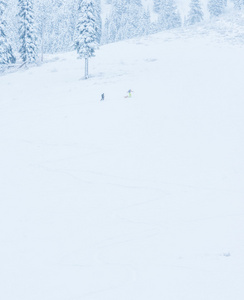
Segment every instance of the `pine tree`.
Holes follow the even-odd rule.
[[[148,35],[150,32],[150,13],[149,9],[145,10],[143,8],[141,19],[140,17],[139,24],[139,28],[141,29],[142,35]]]
[[[96,22],[97,26],[96,27],[96,31],[97,41],[99,45],[101,41],[102,31],[102,27],[101,10],[101,0],[96,0],[94,7]]]
[[[89,78],[88,77],[88,58],[95,56],[95,50],[97,49],[98,45],[97,37],[98,27],[96,15],[94,7],[94,3],[93,0],[80,0],[78,10],[79,15],[78,17],[77,30],[75,46],[80,59],[85,58],[85,79]]]
[[[103,34],[103,41],[105,43],[118,41],[148,34],[150,29],[150,16],[149,12],[144,10],[141,0],[129,0],[126,2],[123,0],[113,0],[112,10],[110,16],[106,19],[105,26]]]
[[[138,36],[142,36],[144,33],[144,24],[141,22],[144,20],[143,17],[144,10],[141,1],[137,1],[136,0],[132,1],[126,5],[126,11],[123,15],[124,23],[122,22],[120,25],[120,29],[124,30],[124,36],[120,39],[126,39],[133,38]]]
[[[162,0],[161,3],[159,15],[159,23],[161,28],[166,30],[174,28],[182,26],[181,25],[181,18],[176,5],[175,0]]]
[[[130,1],[132,5],[133,4],[139,7],[142,7],[142,1],[140,0],[132,0]]]
[[[190,6],[190,10],[186,22],[187,25],[193,25],[198,22],[201,22],[203,19],[203,14],[201,6],[199,0],[191,0]]]
[[[227,0],[209,0],[208,7],[210,14],[211,17],[216,17],[222,14],[223,13],[227,2],[225,1]]]
[[[38,37],[40,41],[41,47],[40,46],[41,54],[41,60],[43,63],[44,51],[44,47],[45,39],[47,32],[47,30],[48,16],[49,18],[47,6],[46,2],[43,2],[43,0],[36,0],[37,12],[38,10],[37,19],[36,17],[37,25],[37,31]]]
[[[0,66],[7,65],[12,63],[13,65],[16,61],[16,59],[13,54],[12,49],[10,45],[7,40],[5,33],[6,22],[5,22],[3,17],[4,11],[6,7],[6,2],[1,0],[0,1]]]
[[[159,13],[161,8],[161,0],[154,0],[153,5],[154,3],[154,11],[157,13]]]
[[[77,0],[35,0],[34,4],[35,14],[35,22],[36,20],[38,38],[43,49],[43,53],[51,53],[67,51],[72,50],[72,49],[77,21],[77,9],[78,5]]]
[[[234,4],[234,8],[237,10],[241,10],[243,4],[243,0],[233,0]]]
[[[120,29],[121,28],[121,24],[124,23],[124,16],[126,9],[127,4],[123,5],[123,0],[113,0],[112,3],[112,9],[110,14],[107,18],[105,24],[103,34],[103,43],[108,43],[116,41],[123,39],[123,35]]]
[[[6,7],[7,6],[5,1],[1,0],[0,1],[0,16],[2,17],[3,14]]]
[[[19,14],[18,14],[20,22],[19,33],[21,44],[21,46],[19,50],[21,57],[24,63],[28,64],[36,61],[37,57],[37,47],[36,40],[37,42],[36,32],[34,26],[34,19],[33,4],[32,0],[19,0],[18,4],[19,6]]]
[[[111,19],[107,17],[105,21],[104,28],[102,36],[102,43],[104,44],[113,42],[115,40],[116,34],[117,31],[114,23],[111,23]]]

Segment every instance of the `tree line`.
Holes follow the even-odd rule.
[[[94,55],[95,50],[99,44],[103,44],[145,35],[161,31],[179,27],[183,25],[190,26],[202,21],[204,17],[201,0],[191,0],[187,17],[183,21],[182,19],[175,0],[153,0],[153,13],[158,17],[152,21],[149,9],[142,5],[142,0],[104,0],[110,8],[110,12],[103,21],[103,27],[101,16],[101,0],[0,0],[0,67],[3,66],[13,65],[16,61],[16,57],[24,63],[29,64],[43,59],[43,53],[63,52],[76,49],[80,57],[90,57]],[[227,0],[208,0],[208,8],[210,17],[216,17],[224,13],[227,5]],[[235,9],[240,10],[244,5],[244,0],[228,0],[233,2]]]

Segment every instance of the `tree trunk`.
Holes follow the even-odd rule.
[[[89,75],[88,77],[88,59],[86,56],[85,61],[85,79],[88,79]]]
[[[43,62],[43,57],[44,55],[43,56],[44,48],[44,44],[43,37],[44,33],[43,35],[43,31],[42,29],[41,40],[41,62]]]

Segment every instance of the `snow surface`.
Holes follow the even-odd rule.
[[[83,80],[83,62],[76,59],[76,53],[61,54],[49,57],[49,62],[41,66],[0,77],[0,267],[0,300],[74,300],[78,299],[131,300],[165,299],[170,300],[244,300],[244,236],[244,160],[243,47],[224,41],[217,44],[206,36],[201,38],[182,38],[164,33],[149,37],[102,46],[90,63],[91,79]],[[124,97],[130,87],[134,92],[131,99]],[[105,101],[100,101],[100,95],[105,92]]]

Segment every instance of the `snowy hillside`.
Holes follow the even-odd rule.
[[[1,102],[0,117],[0,248],[0,298],[6,300],[74,300],[78,299],[117,300],[182,300],[243,300],[244,256],[243,221],[244,209],[244,154],[243,47],[233,46],[226,40],[214,44],[213,37],[191,38],[180,37],[181,30],[103,46],[90,62],[91,79],[83,80],[83,62],[77,60],[75,52],[48,57],[49,62],[41,66],[0,77]],[[130,88],[134,91],[131,98],[124,98]],[[105,101],[100,101],[101,93],[105,93]]]

